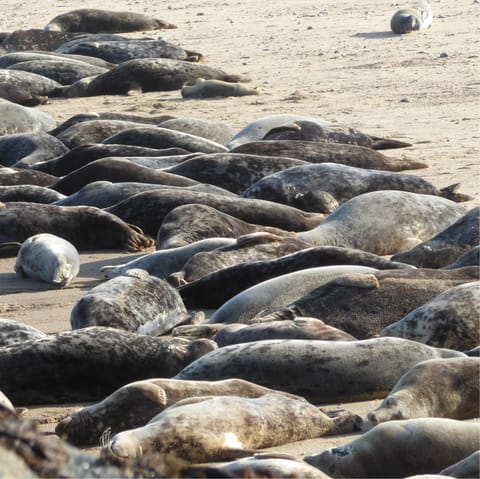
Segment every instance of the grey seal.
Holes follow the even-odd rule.
[[[45,333],[32,326],[22,323],[12,319],[6,319],[0,318],[0,347],[8,346],[13,344],[20,343],[34,339],[45,337]]]
[[[458,257],[456,261],[444,267],[443,269],[452,269],[459,268],[467,266],[480,266],[480,245],[475,246],[475,247]]]
[[[409,33],[413,31],[421,30],[430,28],[433,18],[433,12],[431,7],[427,1],[423,0],[413,1],[411,5],[401,8],[395,12],[391,19],[390,23],[391,29],[394,33],[403,34]]]
[[[73,331],[67,331],[9,346],[0,348],[0,368],[2,380],[2,390],[14,404],[22,405],[35,404],[58,404],[63,402],[96,401],[101,399],[126,383],[150,377],[171,377],[193,360],[216,347],[215,343],[206,339],[193,342],[178,339],[168,340],[105,327],[94,326]]]
[[[145,14],[126,11],[116,11],[85,8],[68,11],[55,17],[48,22],[44,29],[48,31],[65,32],[84,32],[93,33],[104,32],[109,33],[164,29],[176,28],[176,25],[157,19]]]
[[[14,134],[19,133],[32,133],[45,132],[55,127],[57,122],[49,115],[39,110],[17,104],[0,98],[0,135]]]
[[[250,86],[240,82],[230,82],[214,79],[206,80],[202,78],[198,78],[187,82],[181,87],[181,94],[183,98],[204,98],[225,97],[234,96],[236,97],[252,95],[258,95],[260,92],[258,87],[250,87]]]
[[[60,83],[52,79],[36,73],[8,68],[9,69],[0,69],[0,82],[11,84],[28,92],[32,95],[43,97],[50,97],[57,88],[62,87]]]
[[[364,423],[363,428],[371,428],[382,422],[419,417],[443,417],[453,419],[470,419],[478,416],[479,392],[480,358],[465,357],[461,358],[433,359],[421,362],[416,365],[402,376],[389,394],[378,407],[368,413],[368,422]]]
[[[47,233],[41,233],[28,238],[24,241],[18,253],[14,268],[16,273],[21,276],[25,276],[61,287],[67,286],[78,274],[80,269],[80,258],[78,252],[74,246],[66,240],[55,235]]]
[[[463,459],[440,471],[440,474],[457,478],[474,478],[479,476],[480,472],[480,451],[476,451]]]
[[[479,340],[478,333],[480,326],[480,280],[453,287],[436,296],[426,303],[409,313],[401,319],[389,325],[380,332],[380,336],[391,336],[402,337],[422,342],[433,346],[461,350],[471,349],[478,345]]]
[[[480,445],[480,424],[442,418],[418,418],[416,419],[392,421],[380,424],[361,436],[341,446],[329,449],[317,454],[305,457],[305,461],[333,477],[406,477],[416,474],[434,474],[479,449]],[[422,451],[418,454],[413,454],[413,451]]]
[[[44,104],[49,103],[49,99],[45,96],[39,95],[32,93],[21,87],[5,82],[0,82],[0,98],[20,105],[29,107],[36,106],[40,104]]]
[[[112,435],[124,430],[136,428],[144,425],[163,410],[181,400],[201,396],[235,396],[252,398],[274,393],[295,397],[239,379],[228,379],[221,381],[193,381],[163,378],[152,378],[127,384],[118,389],[101,401],[95,404],[81,408],[60,421],[54,431],[61,437],[76,445],[97,445],[104,431],[108,429]]]
[[[66,196],[47,187],[36,185],[11,185],[7,186],[0,186],[0,202],[19,202],[17,201],[49,204],[66,198]]]
[[[324,245],[356,248],[379,255],[386,255],[393,254],[406,250],[438,233],[464,215],[467,211],[464,207],[450,200],[435,196],[403,191],[386,190],[365,193],[351,199],[344,203],[324,220],[320,225],[313,229],[299,234],[300,239],[318,246]]]
[[[37,171],[24,168],[18,168],[0,167],[0,185],[3,186],[28,185],[32,185],[48,187],[58,181],[58,177],[39,171]]]
[[[101,59],[85,55],[66,54],[58,52],[46,51],[40,51],[37,50],[33,51],[20,51],[4,54],[0,56],[0,68],[6,68],[17,63],[35,60],[44,60],[61,59],[74,61],[78,61],[100,67],[107,68],[113,67],[112,64]]]
[[[109,280],[93,288],[82,297],[74,306],[71,312],[70,319],[72,330],[94,326],[102,326],[116,328],[135,333],[157,336],[167,333],[175,326],[189,317],[188,313],[178,292],[164,280],[150,275],[144,270],[130,269],[126,274]]]
[[[417,363],[429,359],[447,357],[466,357],[463,353],[445,349],[434,348],[420,343],[399,338],[376,338],[362,341],[332,341],[292,339],[288,340],[265,340],[248,343],[225,346],[209,353],[190,364],[174,377],[178,379],[215,380],[235,377],[253,382],[260,385],[300,395],[309,401],[315,403],[347,402],[385,397],[404,373]]]

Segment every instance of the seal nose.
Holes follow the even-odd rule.
[[[367,416],[368,419],[371,423],[376,424],[378,423],[378,420],[376,414],[372,412],[369,412]]]

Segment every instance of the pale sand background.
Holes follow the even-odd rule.
[[[313,116],[356,127],[366,132],[411,141],[413,148],[389,151],[392,156],[415,158],[428,163],[429,169],[411,171],[441,187],[461,181],[461,191],[476,197],[467,207],[480,204],[479,129],[480,105],[479,99],[480,5],[479,0],[431,1],[435,16],[431,29],[403,36],[391,34],[389,24],[391,16],[398,7],[396,2],[346,0],[317,2],[296,0],[270,1],[191,1],[153,2],[144,0],[128,1],[9,1],[0,2],[2,14],[0,30],[7,31],[24,28],[41,28],[55,15],[77,8],[100,8],[143,12],[179,25],[178,29],[147,33],[152,37],[163,36],[166,40],[205,54],[205,63],[233,73],[247,74],[262,93],[258,96],[204,100],[182,100],[179,91],[127,96],[105,96],[76,99],[56,99],[41,108],[60,122],[77,113],[91,111],[108,111],[197,117],[224,121],[236,130],[260,117],[276,113],[295,113]],[[128,255],[121,252],[90,252],[81,255],[82,265],[80,274],[70,287],[57,292],[31,280],[16,278],[13,272],[14,259],[0,259],[0,316],[28,323],[50,333],[69,329],[69,313],[77,300],[100,281],[100,266],[127,261],[138,255]],[[346,437],[337,437],[307,441],[274,449],[293,452],[300,457],[346,441]],[[57,419],[70,410],[64,406],[53,408],[32,408],[28,415],[44,422],[43,429],[51,434]],[[362,414],[374,407],[379,401],[342,405]],[[142,32],[128,35],[140,38]]]

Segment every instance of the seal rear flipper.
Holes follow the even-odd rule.
[[[460,183],[456,183],[451,185],[450,185],[440,189],[440,196],[453,201],[458,202],[470,201],[474,199],[474,198],[468,195],[457,192],[460,186]]]
[[[372,136],[370,137],[373,141],[371,148],[375,150],[392,149],[410,147],[413,145],[410,143],[401,141],[393,139],[384,138]]]

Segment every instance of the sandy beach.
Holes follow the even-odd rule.
[[[479,86],[480,4],[477,0],[431,1],[435,17],[431,29],[398,36],[390,31],[390,19],[399,4],[367,0],[360,2],[351,0],[318,2],[294,0],[256,2],[252,0],[190,1],[164,2],[104,0],[100,8],[142,12],[178,25],[174,30],[129,33],[130,37],[162,37],[187,49],[203,53],[206,64],[249,77],[260,93],[255,96],[192,100],[183,100],[179,91],[67,99],[56,98],[38,108],[48,113],[59,123],[78,113],[91,112],[127,112],[146,116],[163,114],[219,120],[238,130],[255,119],[278,113],[293,113],[322,118],[335,123],[351,126],[374,135],[394,138],[410,142],[413,147],[388,151],[391,156],[421,160],[428,164],[428,168],[410,171],[440,187],[460,182],[460,192],[473,196],[473,200],[463,204],[468,208],[480,205],[479,119],[480,115]],[[88,290],[102,281],[100,270],[101,266],[126,262],[141,255],[115,251],[82,252],[80,274],[69,286],[61,290],[53,290],[47,285],[16,276],[13,270],[14,258],[0,259],[0,316],[29,324],[49,333],[70,330],[69,318],[72,307]],[[6,0],[0,3],[3,11],[0,31],[42,27],[56,15],[77,8],[99,8],[98,2],[90,0],[79,1],[35,2]],[[335,436],[277,447],[276,451],[292,453],[298,457],[346,442],[347,436]],[[57,420],[79,405],[29,408],[28,416],[39,420],[45,433],[52,434]],[[376,400],[352,404],[332,405],[364,415],[380,402]]]

